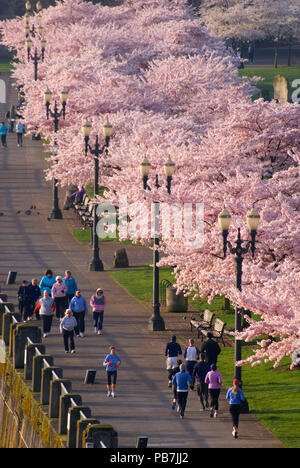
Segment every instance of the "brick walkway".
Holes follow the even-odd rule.
[[[8,149],[0,149],[0,212],[4,214],[0,218],[0,277],[2,291],[8,293],[9,299],[15,301],[17,285],[4,286],[4,280],[9,270],[18,271],[17,282],[34,277],[39,279],[46,268],[52,268],[55,274],[63,273],[67,269],[71,270],[85,296],[88,300],[98,286],[103,287],[108,300],[104,323],[104,334],[97,337],[93,332],[90,314],[87,318],[86,338],[76,340],[77,354],[65,356],[61,336],[58,332],[58,322],[54,322],[51,336],[45,339],[46,351],[54,356],[55,365],[64,368],[64,377],[73,379],[73,391],[82,395],[83,404],[91,408],[93,417],[110,424],[119,432],[119,447],[135,447],[136,436],[145,435],[149,437],[149,443],[164,447],[239,448],[282,447],[281,443],[250,414],[241,416],[240,438],[234,441],[231,435],[231,422],[223,392],[221,398],[220,415],[217,420],[208,418],[208,413],[200,413],[198,398],[194,392],[190,392],[185,419],[181,421],[170,407],[171,393],[167,386],[164,352],[165,344],[169,339],[171,331],[152,333],[147,330],[149,310],[134,299],[105,272],[87,272],[90,256],[84,247],[79,246],[71,234],[68,223],[63,220],[47,221],[51,206],[51,187],[43,178],[44,161],[40,142],[32,141],[28,136],[22,149],[16,146],[16,134],[8,134]],[[116,399],[107,398],[105,394],[106,381],[105,371],[102,365],[103,359],[107,353],[109,345],[115,345],[123,361],[119,374]],[[88,387],[83,384],[86,368],[97,368],[96,384]],[[31,214],[24,214],[32,205],[36,205],[36,210],[31,210]],[[0,111],[3,116],[6,108],[0,104]],[[105,246],[101,246],[103,255],[110,255],[105,252]],[[13,94],[9,98],[11,103],[14,98]]]

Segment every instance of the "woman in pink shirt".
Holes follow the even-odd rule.
[[[64,317],[67,304],[66,303],[66,294],[68,289],[66,285],[62,280],[62,276],[58,276],[54,279],[56,279],[56,283],[53,284],[51,291],[51,296],[54,300],[56,308],[56,318],[60,318]]]
[[[217,371],[217,367],[216,364],[212,364],[211,367],[211,371],[207,373],[205,379],[205,383],[209,385],[208,386],[211,398],[210,411],[210,417],[217,417],[219,404],[218,402],[219,398],[222,381],[222,377],[221,373]]]
[[[98,335],[102,335],[102,329],[103,323],[104,311],[106,304],[106,299],[104,295],[103,296],[103,292],[102,288],[98,288],[96,291],[96,295],[93,295],[90,300],[90,304],[92,308],[93,312],[94,327],[95,331]]]

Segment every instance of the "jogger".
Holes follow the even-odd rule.
[[[211,371],[207,373],[206,377],[205,378],[205,383],[208,384],[209,391],[211,399],[210,408],[210,416],[213,417],[217,417],[218,413],[219,406],[218,402],[219,400],[220,390],[222,382],[222,377],[221,373],[217,371],[217,367],[214,363],[211,366]]]
[[[116,351],[114,346],[110,346],[110,352],[105,358],[102,366],[106,366],[107,378],[107,395],[108,397],[112,396],[113,398],[117,395],[115,395],[115,391],[117,379],[117,371],[119,367],[121,364],[121,360]]]
[[[241,409],[241,402],[245,400],[244,394],[239,386],[239,380],[234,378],[233,383],[233,387],[229,388],[227,392],[226,397],[229,401],[229,409],[232,419],[233,426],[232,433],[233,437],[237,439],[238,435],[239,417]]]

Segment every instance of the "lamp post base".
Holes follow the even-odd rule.
[[[63,218],[61,210],[58,208],[54,209],[53,208],[50,214],[50,218],[53,219],[61,219]]]
[[[148,325],[148,329],[151,331],[165,331],[165,324],[163,319],[161,316],[157,316],[153,315],[149,318]]]
[[[245,397],[245,400],[241,402],[241,411],[240,409],[241,414],[248,414],[250,413],[249,406],[247,399]]]
[[[249,406],[248,402],[245,395],[245,400],[243,401],[241,401],[241,408],[240,410],[241,414],[248,414],[250,413]],[[235,379],[236,377],[239,381],[240,382],[239,386],[242,390],[243,384],[243,383],[241,379],[241,373],[239,373],[235,375]],[[241,368],[236,368],[236,370],[239,369]]]
[[[102,261],[100,259],[94,260],[96,259],[93,259],[90,264],[89,267],[89,271],[104,271],[104,267]]]

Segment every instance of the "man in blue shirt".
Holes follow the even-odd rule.
[[[177,365],[177,363],[178,355],[182,355],[182,351],[180,346],[176,341],[176,337],[174,334],[171,339],[171,342],[167,343],[165,351],[165,356],[167,357],[166,364],[166,368],[168,372],[168,387],[171,387],[172,383],[172,375],[173,375],[172,371]]]
[[[180,416],[181,420],[184,416],[184,413],[186,406],[188,394],[188,385],[193,391],[193,381],[189,373],[186,372],[186,365],[182,363],[180,367],[180,371],[173,377],[172,384],[177,386],[177,401],[179,408]]]
[[[78,336],[84,337],[85,325],[85,315],[88,311],[88,308],[86,300],[81,294],[80,290],[75,291],[75,295],[71,300],[69,307],[73,314],[77,322],[77,325],[74,330],[75,330],[75,334],[78,338]]]
[[[2,122],[0,127],[0,131],[2,147],[6,147],[7,146],[6,142],[7,128],[4,122]]]

